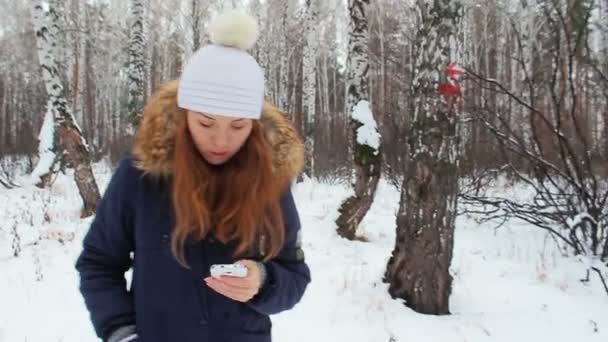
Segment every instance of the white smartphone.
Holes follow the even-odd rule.
[[[243,278],[247,276],[248,270],[244,265],[238,264],[215,264],[210,267],[210,272],[212,277],[229,276]]]

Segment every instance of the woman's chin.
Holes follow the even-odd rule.
[[[207,154],[203,156],[204,158],[209,164],[217,166],[221,165],[227,162],[230,158],[230,156],[216,156]]]

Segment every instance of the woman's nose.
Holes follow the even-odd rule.
[[[229,146],[229,142],[230,140],[228,135],[224,133],[219,133],[214,136],[213,142],[214,146],[215,147],[219,149],[224,149],[228,147]]]

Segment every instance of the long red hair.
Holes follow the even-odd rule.
[[[176,221],[171,243],[172,253],[182,265],[187,266],[184,250],[184,245],[189,239],[200,240],[211,234],[219,240],[225,243],[232,241],[237,242],[234,257],[240,257],[250,252],[258,252],[267,260],[277,255],[282,247],[284,239],[283,219],[280,204],[281,186],[274,177],[272,159],[272,149],[264,134],[264,129],[260,121],[254,121],[252,132],[240,150],[225,164],[218,166],[212,165],[205,161],[193,142],[184,112],[177,120],[178,132],[175,143],[175,153],[172,183],[172,200]]]

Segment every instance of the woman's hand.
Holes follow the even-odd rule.
[[[248,269],[247,276],[243,278],[228,276],[222,276],[218,278],[210,277],[205,278],[204,280],[208,287],[225,296],[236,301],[243,302],[247,302],[259,292],[261,285],[261,276],[259,267],[255,261],[249,260],[240,260],[235,263],[243,265]]]

